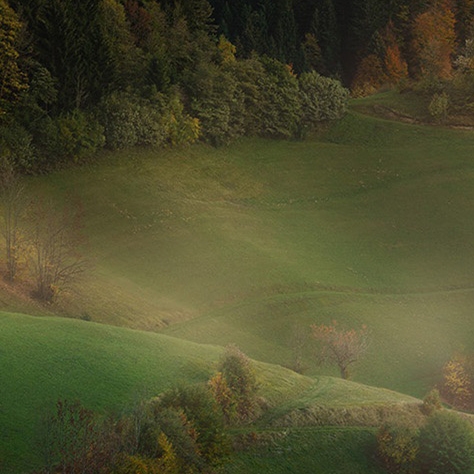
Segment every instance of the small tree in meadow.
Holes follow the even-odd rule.
[[[227,423],[229,424],[235,422],[240,423],[252,420],[260,411],[259,400],[257,396],[258,386],[253,368],[250,359],[234,345],[229,345],[219,366],[219,372],[210,380],[209,384],[214,396],[222,409]]]
[[[450,403],[458,408],[467,408],[472,404],[473,394],[473,385],[472,381],[473,365],[473,360],[465,354],[459,353],[453,356],[443,367],[443,380],[441,389],[444,397]]]
[[[79,251],[83,241],[81,229],[82,214],[79,206],[66,207],[60,212],[50,203],[39,200],[31,210],[29,240],[29,254],[30,266],[35,286],[34,294],[40,300],[47,302],[52,302],[60,290],[64,289],[74,281],[85,269],[86,261]]]
[[[422,411],[425,415],[429,416],[437,411],[442,409],[442,404],[440,394],[438,389],[433,389],[424,397],[422,407]]]
[[[440,94],[435,93],[432,98],[428,107],[429,112],[430,114],[436,122],[441,123],[445,121],[448,115],[449,103],[449,96],[444,92]]]
[[[367,327],[364,325],[360,330],[352,329],[346,330],[338,327],[337,321],[333,321],[332,325],[311,325],[313,337],[319,344],[319,357],[321,363],[335,364],[339,368],[342,379],[349,379],[349,367],[361,359],[367,350],[369,341],[369,335]]]

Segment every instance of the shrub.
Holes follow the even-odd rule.
[[[157,406],[162,408],[182,411],[192,426],[196,431],[196,443],[203,458],[210,465],[214,465],[219,464],[224,456],[228,453],[229,447],[229,441],[224,432],[224,421],[222,412],[219,406],[209,390],[206,387],[198,385],[175,388],[168,391],[160,396]]]
[[[413,428],[405,426],[390,424],[385,424],[378,430],[377,437],[377,457],[384,468],[391,473],[396,473],[411,474],[416,472],[416,459],[419,449],[417,436],[418,432]]]
[[[440,394],[438,389],[433,389],[424,397],[422,407],[422,411],[425,415],[430,416],[436,411],[441,410],[442,406]]]
[[[164,139],[164,129],[161,115],[158,109],[153,107],[145,100],[130,94],[116,92],[111,94],[103,100],[100,108],[100,118],[105,130],[106,145],[112,149],[118,149],[140,145],[159,145],[163,143]]]
[[[260,401],[257,395],[258,387],[254,371],[252,367],[250,359],[234,345],[230,345],[226,349],[224,356],[218,368],[219,372],[210,382],[211,388],[217,401],[223,409],[227,423],[241,423],[250,421],[254,419],[259,415],[261,410]]]
[[[201,136],[201,125],[198,118],[192,117],[185,113],[183,104],[177,92],[169,97],[163,110],[164,117],[165,137],[166,143],[172,146],[178,146],[187,145],[195,142]]]
[[[421,472],[429,474],[464,474],[470,472],[474,465],[474,431],[472,426],[467,420],[452,412],[446,411],[438,411],[431,416],[426,424],[420,431],[419,443],[420,447],[419,454],[419,463]]]
[[[436,93],[434,94],[428,107],[429,112],[436,122],[443,123],[446,119],[448,114],[449,104],[449,97],[446,92],[439,93],[441,94]]]
[[[345,114],[349,97],[349,91],[343,87],[339,81],[326,77],[322,76],[315,72],[301,74],[299,81],[299,87],[303,113],[302,124],[306,127],[313,127],[318,123],[323,121],[339,119]]]
[[[179,145],[194,142],[199,136],[199,122],[191,117],[184,113],[184,108],[178,94],[167,96],[160,94],[155,94],[152,99],[146,99],[129,94],[121,93],[113,93],[103,100],[101,107],[100,116],[105,129],[106,145],[112,149],[119,149],[138,145],[153,146],[158,146],[166,144]]]

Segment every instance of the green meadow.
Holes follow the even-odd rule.
[[[82,251],[90,259],[89,271],[52,306],[40,306],[16,291],[0,288],[0,330],[2,359],[0,417],[4,465],[30,466],[40,454],[32,449],[41,413],[59,397],[78,398],[92,408],[122,410],[141,393],[155,393],[182,381],[205,381],[214,369],[223,345],[234,343],[257,362],[262,389],[272,408],[256,430],[278,430],[276,441],[262,445],[258,459],[248,449],[234,459],[226,472],[304,472],[295,467],[305,456],[327,473],[377,472],[364,453],[374,438],[370,428],[329,428],[300,426],[295,414],[299,409],[320,406],[367,406],[413,402],[412,396],[420,398],[439,381],[441,367],[457,349],[474,349],[472,310],[474,306],[474,132],[397,123],[351,112],[340,122],[304,141],[249,139],[217,149],[202,144],[179,150],[132,149],[103,154],[92,164],[26,180],[30,191],[62,202],[71,196],[82,203],[87,241]],[[353,370],[353,383],[338,380],[335,369],[317,366],[309,339],[302,348],[304,376],[288,370],[294,362],[294,332],[334,320],[347,327],[367,325],[372,336],[368,354]],[[334,445],[340,446],[338,469],[326,451]]]

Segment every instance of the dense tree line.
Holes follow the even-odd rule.
[[[326,78],[310,68],[300,77],[286,60],[296,53],[294,45],[286,40],[290,30],[296,35],[296,24],[286,24],[284,11],[291,20],[291,6],[284,2],[273,6],[273,29],[279,38],[276,49],[252,47],[249,54],[240,54],[239,48],[220,32],[212,6],[205,0],[160,1],[114,0],[85,0],[78,3],[72,0],[0,0],[0,61],[2,73],[0,80],[0,153],[22,172],[42,172],[63,163],[82,159],[104,146],[113,149],[138,145],[173,146],[203,139],[215,145],[227,143],[242,135],[253,135],[288,138],[302,135],[317,122],[339,117],[344,111],[348,93],[336,80]],[[314,111],[311,115],[305,112],[308,106]]]
[[[317,122],[339,117],[344,111],[348,95],[337,80],[351,88],[354,95],[366,95],[387,84],[394,85],[415,80],[424,84],[434,100],[430,112],[437,120],[445,115],[450,105],[462,106],[462,98],[474,91],[474,0],[233,0],[85,0],[78,3],[72,0],[0,0],[0,141],[3,155],[23,171],[38,172],[72,160],[79,160],[104,146],[115,148],[138,145],[174,146],[203,139],[216,145],[227,143],[245,134],[286,138],[301,136]],[[451,92],[439,82],[450,82]]]

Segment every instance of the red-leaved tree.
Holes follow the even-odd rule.
[[[431,5],[428,10],[416,17],[413,24],[413,49],[418,63],[421,76],[440,78],[449,78],[452,70],[452,56],[454,51],[456,38],[455,29],[455,16],[450,7],[450,2],[447,0],[439,0]]]
[[[321,363],[335,364],[339,368],[342,379],[349,379],[349,367],[360,359],[367,351],[369,339],[369,333],[365,324],[360,330],[352,329],[345,329],[338,327],[337,321],[333,321],[331,325],[311,325],[313,337],[319,344],[319,357]]]

